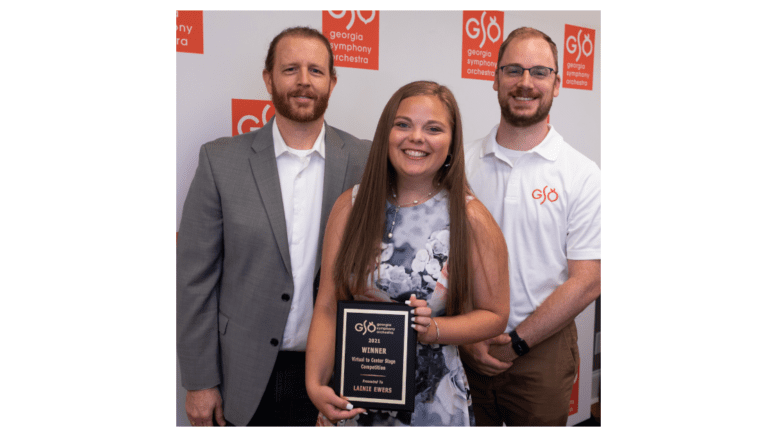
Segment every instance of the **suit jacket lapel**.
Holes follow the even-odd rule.
[[[252,144],[252,148],[256,153],[249,158],[250,164],[257,187],[271,226],[277,245],[282,257],[285,266],[290,276],[292,273],[282,195],[274,150],[272,128],[274,118],[261,129],[257,133]]]
[[[322,208],[322,212],[319,235],[319,248],[316,260],[316,271],[319,271],[321,260],[321,253],[323,246],[323,239],[328,218],[329,213],[337,199],[347,187],[344,187],[349,154],[344,148],[344,143],[336,131],[327,124],[325,124],[325,146],[326,154]]]

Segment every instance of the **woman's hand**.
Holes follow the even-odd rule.
[[[318,410],[331,422],[335,425],[338,421],[352,418],[359,414],[367,412],[362,408],[355,408],[349,403],[347,399],[337,396],[331,387],[324,385],[320,385],[312,390],[308,390],[308,394],[311,400]]]
[[[428,343],[435,341],[437,332],[434,326],[432,326],[431,314],[432,310],[427,306],[427,302],[424,300],[417,299],[413,293],[409,300],[405,301],[406,304],[414,308],[414,315],[411,319],[413,323],[412,327],[418,332],[417,338],[419,342]]]

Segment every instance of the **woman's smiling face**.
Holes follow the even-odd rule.
[[[428,178],[431,187],[435,176],[444,163],[448,154],[452,139],[452,124],[448,110],[440,99],[435,96],[425,95],[419,95],[406,98],[400,102],[392,127],[389,138],[389,159],[399,178]]]

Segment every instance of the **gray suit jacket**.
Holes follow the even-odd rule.
[[[234,137],[221,138],[201,146],[198,166],[184,205],[177,241],[177,348],[183,388],[194,390],[219,386],[223,397],[225,418],[236,425],[246,425],[259,404],[274,365],[290,308],[294,291],[281,190],[274,152],[272,129],[274,118],[261,129]],[[326,155],[323,200],[316,270],[320,268],[321,249],[326,222],[334,202],[341,193],[359,182],[369,152],[370,142],[358,139],[326,124],[325,139]]]

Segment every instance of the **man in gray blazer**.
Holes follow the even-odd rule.
[[[324,112],[336,81],[331,46],[320,32],[307,28],[289,28],[277,35],[270,45],[262,77],[273,100],[277,115],[261,129],[235,137],[218,139],[201,147],[198,167],[186,199],[179,229],[177,251],[177,348],[183,388],[187,389],[186,409],[191,425],[315,425],[317,411],[307,396],[304,383],[304,354],[315,297],[324,231],[329,212],[338,195],[360,181],[370,144],[324,123]]]

